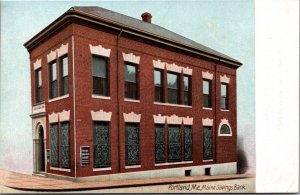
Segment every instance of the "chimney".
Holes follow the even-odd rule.
[[[146,12],[141,15],[143,21],[146,22],[151,23],[151,21],[152,15],[150,13]]]

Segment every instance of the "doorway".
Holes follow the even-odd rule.
[[[41,124],[38,128],[38,151],[37,158],[38,156],[37,161],[37,172],[45,172],[45,155],[44,138],[44,131],[42,126]]]

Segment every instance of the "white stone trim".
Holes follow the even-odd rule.
[[[48,102],[53,102],[59,100],[64,99],[69,97],[69,94],[67,94],[62,96],[61,96],[48,100]]]
[[[211,159],[207,159],[209,160],[202,160],[202,162],[213,162],[215,160]]]
[[[68,43],[64,44],[63,43],[60,47],[60,48],[57,49],[57,53],[58,57],[60,57],[68,53]]]
[[[48,63],[56,59],[56,54],[57,54],[55,50],[54,51],[50,51],[50,52],[47,56],[47,61]]]
[[[166,103],[158,102],[154,102],[154,104],[159,105],[169,106],[180,107],[188,108],[192,108],[192,106],[177,104]]]
[[[40,68],[41,66],[41,59],[37,59],[33,64],[34,68],[34,70],[36,70]]]
[[[221,109],[221,111],[228,112],[230,111],[227,109]]]
[[[223,76],[220,76],[220,82],[223,83],[227,83],[227,85],[230,81],[230,78],[226,76],[228,75],[224,74]]]
[[[112,112],[106,112],[101,109],[101,110],[94,112],[95,111],[91,111],[92,120],[95,121],[111,121]]]
[[[90,50],[92,55],[93,54],[101,56],[108,57],[109,59],[110,55],[111,49],[107,49],[105,48],[101,45],[95,46],[91,46],[93,45],[89,44]]]
[[[197,176],[197,177],[206,175],[205,174],[205,168],[211,168],[211,175],[227,175],[236,174],[237,172],[237,163],[235,162],[228,162],[230,163],[210,164],[192,166],[186,165],[188,166],[181,167],[162,169],[158,169],[142,171],[127,172],[121,173],[102,175],[93,176],[85,177],[80,177],[76,178],[77,183],[78,182],[107,181],[115,181],[135,179],[167,178],[174,177],[185,177],[185,171],[187,170],[191,170],[191,176]],[[59,176],[62,177],[64,176]]]
[[[112,98],[108,96],[104,96],[92,94],[92,98],[104,99],[109,100]]]
[[[53,113],[49,115],[48,114],[49,123],[57,123],[58,121],[58,113],[51,112]]]
[[[178,125],[182,124],[182,117],[178,117],[178,116],[174,114],[170,116],[167,116],[167,124],[174,124]]]
[[[213,119],[207,118],[202,118],[203,127],[204,126],[213,126]]]
[[[163,62],[158,59],[159,60],[153,60],[153,64],[154,68],[163,69],[165,68],[165,62]]]
[[[113,169],[111,167],[107,167],[105,168],[93,168],[93,171],[108,171]]]
[[[140,103],[140,100],[129,99],[125,98],[124,101],[131,102]]]
[[[180,73],[182,72],[182,67],[177,65],[174,63],[170,64],[166,63],[166,68],[168,71]]]
[[[125,169],[137,168],[141,168],[141,165],[128,165],[130,166],[125,166]]]
[[[43,104],[39,104],[32,106],[32,114],[36,114],[40,113],[45,112],[45,103],[41,103]]]
[[[183,67],[182,71],[183,69],[183,74],[188,75],[192,75],[192,73],[193,69],[187,67]]]
[[[157,124],[165,124],[166,118],[168,116],[163,116],[160,114],[156,115],[153,115],[154,123]]]
[[[122,51],[124,61],[129,62],[136,63],[134,64],[139,64],[140,60],[140,56],[136,56],[132,53],[127,54],[123,52]]]
[[[71,170],[69,169],[62,168],[54,167],[50,167],[51,170],[54,170],[67,172],[71,172]]]
[[[189,116],[185,117],[182,117],[183,121],[183,124],[186,125],[193,125],[193,117],[190,118]]]
[[[204,79],[213,80],[213,73],[209,73],[208,71],[202,71],[202,78]]]
[[[218,136],[232,136],[232,129],[228,121],[228,119],[224,118],[223,119],[222,118],[218,128]],[[222,125],[224,125],[224,124],[228,125],[228,126],[230,130],[230,134],[220,134],[220,130]]]
[[[212,108],[206,107],[201,107],[205,110],[212,110]]]
[[[137,114],[133,112],[131,112],[127,114],[125,113],[123,113],[124,121],[125,122],[132,122],[139,123],[141,119],[141,114]]]
[[[59,121],[61,122],[65,121],[69,121],[70,119],[70,110],[66,111],[66,110],[61,111],[63,112],[58,113],[59,115]]]
[[[172,165],[185,164],[189,164],[194,162],[192,161],[182,161],[180,162],[175,162],[167,163],[169,162],[165,163],[156,163],[155,166],[161,166]]]

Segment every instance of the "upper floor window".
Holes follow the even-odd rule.
[[[162,75],[162,70],[159,70],[155,69],[154,72],[154,77],[155,93],[155,101],[158,102],[163,102],[163,84],[162,80],[163,82]]]
[[[52,62],[54,63],[50,63],[49,68],[50,72],[49,77],[50,75],[50,88],[49,92],[50,96],[50,99],[53,98],[57,97],[57,75],[56,66],[56,62]]]
[[[125,94],[125,98],[134,99],[138,99],[138,92],[137,87],[138,89],[137,82],[137,69],[136,65],[125,63],[124,67],[124,71],[125,89],[124,88]]]
[[[92,68],[93,86],[93,94],[105,96],[109,96],[108,84],[107,71],[107,59],[105,58],[93,55],[92,58]]]
[[[60,59],[60,77],[61,75],[60,82],[60,95],[64,95],[68,93],[68,58],[69,57],[65,56],[61,58]]]
[[[221,109],[228,110],[228,84],[221,83]]]
[[[168,102],[171,103],[175,104],[179,104],[179,82],[178,75],[173,73],[167,73],[167,81],[168,97]]]
[[[184,104],[187,105],[191,105],[191,85],[190,76],[188,76],[184,75],[183,79],[184,87]]]
[[[203,80],[203,107],[206,107],[211,108],[212,104],[211,106],[211,81],[207,80]]]
[[[42,68],[38,69],[35,71],[36,83],[36,101],[37,103],[42,101],[42,78],[41,69]]]

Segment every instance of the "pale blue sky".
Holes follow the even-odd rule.
[[[237,76],[238,133],[244,142],[247,156],[250,160],[254,160],[255,111],[254,64],[255,60],[254,41],[254,1],[248,0],[225,0],[221,1],[204,0],[200,1],[159,1],[155,2],[147,1],[140,2],[134,1],[108,1],[78,2],[74,1],[62,2],[1,2],[1,57],[0,82],[1,89],[0,98],[0,167],[21,172],[32,173],[32,151],[31,114],[29,59],[29,55],[23,44],[66,11],[73,6],[100,6],[139,19],[141,14],[146,11],[152,14],[152,22],[170,30],[241,61],[244,65],[238,69]]]

